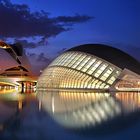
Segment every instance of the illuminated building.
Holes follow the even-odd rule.
[[[116,90],[138,90],[140,86],[140,63],[132,57],[118,49],[109,46],[97,44],[86,44],[88,45],[83,45],[76,47],[73,48],[65,52],[56,58],[44,71],[40,77],[38,81],[38,89],[73,89],[100,89],[107,90],[105,89]]]
[[[14,76],[15,74],[20,75],[22,74],[19,74],[19,71],[23,71],[22,75],[31,75],[31,67],[29,62],[24,51],[22,46],[19,44],[15,44],[9,45],[4,42],[0,41],[0,67],[1,65],[0,70],[0,75]]]
[[[23,45],[17,44],[13,44],[9,45],[2,41],[0,41],[0,90],[4,88],[8,89],[17,87],[18,86],[23,86],[27,87],[27,83],[28,85],[30,82],[30,86],[36,85],[35,84],[36,79],[32,78],[32,74],[31,67],[24,50],[22,46]]]

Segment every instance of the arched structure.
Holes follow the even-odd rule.
[[[82,45],[71,49],[65,52],[59,56],[45,69],[43,73],[40,77],[38,81],[38,88],[40,89],[44,88],[57,89],[109,89],[115,90],[113,89],[130,90],[138,90],[140,82],[140,63],[133,58],[127,54],[123,52],[118,49],[108,46],[99,44],[85,44],[87,45]]]
[[[28,69],[28,74],[26,75],[31,75],[31,67],[26,55],[21,44],[18,43],[9,45],[2,41],[0,41],[0,63],[1,65],[0,74],[4,73],[9,69],[11,69],[11,71],[14,67],[14,71],[16,67],[17,69],[21,68],[20,70],[26,69],[27,71]]]
[[[34,83],[36,82],[36,78],[32,77],[33,76],[30,63],[29,62],[24,50],[21,44],[18,43],[9,45],[2,41],[0,41],[0,89],[6,88],[11,86],[14,87],[21,86],[21,82],[23,86],[24,85],[27,85],[29,83],[35,85]]]

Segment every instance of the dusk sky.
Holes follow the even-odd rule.
[[[1,21],[0,26],[0,38],[8,43],[21,42],[25,49],[31,63],[36,71],[38,71],[46,67],[50,61],[54,59],[58,55],[64,51],[68,49],[81,44],[94,43],[98,43],[110,45],[118,48],[132,55],[140,61],[140,0],[25,0],[27,1],[19,0],[0,0],[0,17]]]

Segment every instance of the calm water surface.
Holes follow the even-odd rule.
[[[7,91],[0,91],[0,139],[19,140],[31,139],[36,140],[57,140],[61,139],[68,140],[107,140],[111,139],[115,140],[122,139],[139,139],[140,127],[140,93],[136,92],[102,93],[83,91],[48,91],[44,90],[35,92],[31,91],[26,91],[25,93],[21,93],[13,90]]]

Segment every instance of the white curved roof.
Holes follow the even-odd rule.
[[[2,73],[7,69],[12,68],[10,67],[15,67],[19,65],[13,58],[10,54],[7,53],[4,49],[0,48],[0,75]]]

